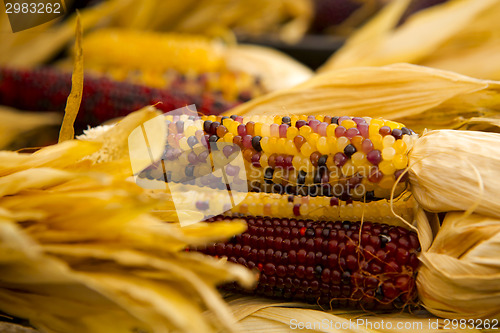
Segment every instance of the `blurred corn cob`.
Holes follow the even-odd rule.
[[[157,87],[164,87],[168,76],[164,73],[173,70],[187,76],[207,75],[207,79],[218,78],[207,90],[220,90],[226,99],[230,99],[241,90],[248,90],[251,97],[259,96],[265,92],[289,87],[304,81],[312,76],[312,72],[306,67],[282,53],[268,48],[248,45],[227,45],[218,40],[198,35],[153,32],[113,29],[102,29],[85,36],[83,45],[87,69],[109,74],[120,80],[124,79]],[[254,88],[256,79],[260,83]]]
[[[334,54],[320,70],[325,71],[349,67],[364,66],[378,66],[401,62],[413,63],[452,71],[478,78],[489,79],[500,79],[500,70],[498,58],[500,39],[500,23],[498,19],[500,12],[500,2],[493,0],[480,1],[468,0],[451,0],[416,13],[401,25],[397,26],[406,15],[410,0],[393,1],[370,21],[350,38],[348,42],[339,51]]]
[[[241,91],[236,100],[228,101],[218,94],[204,92],[204,87],[211,84],[207,78],[199,77],[190,81],[184,80],[182,76],[177,76],[169,87],[162,89],[113,80],[105,77],[85,75],[83,97],[77,122],[77,127],[84,128],[88,125],[94,126],[112,118],[124,116],[144,106],[158,103],[157,108],[167,111],[191,104],[195,104],[201,113],[217,114],[230,108],[238,103],[251,97],[251,93],[247,91]],[[24,110],[43,111],[64,111],[66,100],[71,88],[71,74],[50,68],[42,68],[27,70],[0,68],[0,104],[9,106]]]

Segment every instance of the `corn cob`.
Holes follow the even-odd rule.
[[[238,116],[225,117],[212,115],[201,117],[201,121],[175,121],[171,116],[166,118],[169,123],[169,140],[165,151],[166,165],[166,172],[172,174],[171,181],[180,182],[191,180],[204,166],[196,156],[204,154],[202,160],[209,153],[206,149],[199,152],[191,149],[190,140],[194,144],[200,143],[208,147],[210,142],[223,142],[238,145],[244,157],[248,183],[251,191],[309,196],[323,196],[339,198],[344,201],[353,200],[370,201],[390,198],[392,188],[408,164],[407,154],[416,138],[416,134],[399,123],[379,119],[342,117],[284,116],[269,117],[265,116],[245,118]],[[397,196],[404,192],[408,184],[405,176],[397,184],[395,194]],[[143,177],[151,177],[151,169],[144,172]],[[186,169],[185,175],[176,171]],[[155,168],[164,171],[158,164]],[[230,158],[230,150],[225,157]],[[203,131],[195,129],[203,127]],[[163,171],[158,176],[163,177]]]
[[[194,95],[209,92],[222,94],[223,98],[229,101],[237,101],[241,99],[240,93],[244,92],[243,100],[247,100],[265,93],[263,86],[258,78],[241,70],[231,70],[226,66],[224,56],[225,48],[223,44],[207,37],[193,35],[169,33],[158,33],[138,31],[103,30],[94,33],[85,38],[84,45],[86,60],[86,68],[92,72],[108,75],[117,80],[140,84],[156,88],[175,87],[179,86],[184,90]],[[153,47],[155,52],[150,52]]]
[[[417,295],[415,281],[416,273],[419,263],[417,256],[420,248],[416,234],[400,227],[368,222],[328,221],[318,221],[257,216],[245,218],[248,224],[248,231],[234,237],[225,243],[215,243],[208,246],[192,249],[217,257],[225,257],[231,262],[242,264],[250,269],[255,269],[260,273],[259,282],[255,289],[249,292],[260,295],[316,303],[333,307],[348,307],[375,310],[401,308],[415,304]],[[230,217],[218,216],[207,221],[232,220]],[[235,285],[227,286],[230,290],[244,291]]]
[[[160,103],[156,107],[164,111],[168,111],[188,105],[195,104],[199,112],[207,114],[218,114],[252,97],[252,91],[241,91],[235,101],[229,101],[223,98],[220,93],[208,93],[204,86],[212,84],[208,78],[203,76],[186,80],[184,76],[179,76],[168,88],[160,89],[124,82],[118,82],[106,77],[85,75],[83,97],[77,120],[76,126],[81,128],[97,125],[107,120],[125,115],[146,105]],[[0,104],[24,110],[47,111],[64,111],[66,100],[71,88],[71,74],[49,68],[42,68],[27,70],[0,68]],[[201,86],[196,88],[196,83]]]
[[[221,163],[228,166],[235,143],[240,147],[246,160],[246,168],[262,167],[262,154],[288,152],[293,155],[288,164],[267,161],[266,167],[300,169],[304,165],[294,165],[294,157],[306,158],[311,173],[320,166],[327,166],[328,162],[319,164],[318,159],[339,161],[337,153],[343,156],[343,165],[333,164],[347,181],[355,177],[366,178],[374,184],[372,172],[360,174],[363,164],[353,161],[358,151],[369,156],[358,158],[381,173],[381,179],[390,175],[390,185],[384,185],[387,194],[399,175],[394,170],[402,171],[407,165],[407,159],[394,160],[396,155],[406,156],[413,143],[414,133],[401,124],[377,119],[341,117],[292,117],[252,118],[211,116],[198,118],[167,114],[167,144],[162,161],[152,165],[138,174],[139,178],[182,183],[181,191],[186,198],[183,207],[203,213],[208,221],[242,219],[248,222],[248,230],[225,243],[218,243],[202,248],[189,248],[209,255],[226,257],[229,261],[242,264],[251,269],[257,269],[260,274],[259,284],[251,293],[338,306],[360,307],[364,309],[388,309],[407,306],[416,302],[415,276],[418,264],[419,243],[416,234],[405,229],[392,212],[388,200],[381,196],[369,195],[366,190],[358,197],[350,196],[339,198],[330,192],[301,195],[274,193],[262,193],[262,187],[252,186],[243,201],[235,206],[222,199],[221,191],[197,193],[198,186],[209,186],[225,190],[225,182],[197,183],[201,175],[213,170],[199,171],[195,167],[208,168],[202,162],[210,158],[214,160],[228,158]],[[408,221],[413,221],[413,198],[406,192],[394,202],[393,211]],[[240,174],[228,167],[226,173],[234,183]],[[348,175],[342,168],[349,161],[356,170]],[[229,143],[222,148],[208,144],[218,141]],[[314,163],[312,156],[316,148],[321,153]],[[281,139],[283,147],[271,148],[270,139],[278,146]],[[407,184],[403,182],[396,187],[403,192]],[[398,168],[384,166],[384,162],[396,164]],[[377,160],[368,154],[377,150]],[[295,151],[287,150],[287,139]],[[306,154],[301,148],[310,145]],[[264,170],[264,178],[272,180]],[[356,183],[364,187],[362,179]],[[222,213],[214,218],[209,215]]]

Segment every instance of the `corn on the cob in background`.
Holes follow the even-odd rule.
[[[309,79],[313,74],[311,70],[283,53],[269,48],[252,45],[226,45],[215,39],[197,35],[111,29],[103,29],[90,34],[84,38],[85,62],[87,70],[110,75],[114,78],[161,88],[168,84],[170,71],[179,72],[188,78],[205,75],[211,84],[205,87],[208,91],[219,90],[227,100],[235,99],[240,90],[248,90],[252,98],[273,90],[289,87]],[[254,89],[256,80],[259,81],[258,89]]]
[[[365,223],[329,220],[318,221],[270,217],[255,216],[245,218],[248,224],[248,230],[224,243],[215,243],[206,247],[200,247],[195,250],[218,257],[227,257],[230,262],[238,263],[260,272],[259,284],[252,292],[260,295],[311,302],[333,307],[353,307],[367,310],[403,308],[416,303],[416,292],[415,279],[419,262],[417,256],[420,249],[417,235],[404,228],[385,224],[371,223],[369,217],[365,217]],[[219,216],[208,221],[232,220],[231,218]]]
[[[85,75],[83,97],[77,121],[77,127],[94,126],[113,118],[123,116],[144,106],[162,102],[156,106],[161,110],[168,111],[188,105],[195,104],[199,112],[210,114],[218,114],[252,97],[253,90],[240,90],[234,100],[227,100],[217,92],[207,93],[205,87],[216,83],[211,78],[202,75],[198,77],[189,79],[181,75],[176,76],[168,87],[162,89],[129,83],[116,81],[106,77]],[[50,68],[41,68],[28,70],[0,68],[0,104],[24,110],[45,111],[64,111],[66,100],[71,88],[71,74]],[[259,89],[259,82],[252,82],[254,88]],[[236,86],[231,86],[233,90]]]
[[[166,117],[169,122],[168,144],[165,150],[164,159],[168,162],[163,165],[158,162],[149,169],[145,170],[141,177],[163,179],[165,173],[173,182],[183,182],[193,180],[198,185],[205,185],[197,175],[202,173],[208,153],[207,147],[212,143],[219,142],[237,145],[241,150],[245,162],[248,184],[251,191],[273,193],[336,197],[345,201],[350,200],[372,201],[390,197],[393,186],[408,165],[407,155],[417,137],[415,133],[398,122],[358,117],[268,116],[246,117],[236,116],[226,117],[211,115],[195,120]],[[407,181],[404,177],[396,187],[395,196],[400,194],[407,188]],[[223,148],[225,157],[230,160],[234,151],[231,145]]]

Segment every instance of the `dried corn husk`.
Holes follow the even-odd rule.
[[[435,317],[426,311],[419,310],[411,314],[405,313],[381,314],[364,312],[360,310],[324,309],[303,303],[280,302],[254,297],[239,297],[226,298],[236,318],[238,319],[243,332],[290,332],[295,331],[318,332],[351,332],[355,333],[400,332],[410,333],[418,331],[427,333],[436,332],[442,332],[438,328],[443,326],[444,320]],[[301,330],[298,326],[299,322],[304,326]],[[480,332],[480,330],[470,330],[467,332]]]
[[[420,298],[426,309],[438,316],[449,318],[465,319],[472,318],[500,318],[500,264],[498,254],[500,250],[500,219],[488,217],[476,214],[466,215],[458,213],[447,213],[442,226],[430,249],[421,255],[422,264],[417,277],[417,284]]]
[[[500,168],[500,160],[498,152],[500,148],[500,134],[473,131],[435,130],[424,134],[416,143],[409,155],[409,172],[412,192],[419,203],[425,209],[431,211],[443,211],[468,210],[494,217],[500,217],[500,179],[498,175]]]
[[[500,22],[498,18],[500,11],[500,3],[495,0],[453,0],[418,12],[410,17],[403,25],[397,26],[400,20],[411,1],[407,0],[393,1],[363,27],[357,31],[339,51],[334,54],[319,71],[326,71],[348,67],[365,66],[380,66],[400,62],[406,62],[453,71],[478,78],[491,79],[500,79],[500,71],[498,54],[500,42]]]
[[[148,213],[158,203],[141,188],[125,179],[130,175],[127,139],[132,130],[145,121],[156,117],[159,113],[151,108],[146,108],[127,117],[107,131],[93,131],[89,141],[70,140],[40,150],[34,154],[23,154],[12,152],[0,152],[0,262],[2,269],[0,279],[0,311],[16,316],[29,319],[34,326],[46,332],[162,332],[166,331],[205,332],[220,330],[231,331],[235,329],[235,320],[215,288],[218,283],[234,280],[248,286],[254,282],[254,275],[242,267],[196,253],[181,251],[189,244],[201,244],[227,238],[244,230],[246,226],[243,222],[207,224],[201,223],[180,229],[175,214],[165,215],[163,221]],[[179,210],[176,214],[190,214]],[[165,142],[157,138],[160,146]],[[153,148],[154,159],[158,155]]]
[[[465,119],[472,117],[494,115],[500,111],[500,82],[479,80],[450,72],[406,64],[396,64],[382,67],[363,67],[342,69],[317,75],[311,79],[295,87],[278,91],[259,97],[230,110],[226,114],[254,115],[263,114],[291,114],[381,117],[402,122],[413,130],[422,130],[426,128],[452,128],[462,124]]]
[[[0,149],[4,149],[8,146],[13,144],[15,139],[19,136],[31,131],[48,126],[59,125],[62,118],[60,114],[53,112],[46,112],[42,113],[36,112],[23,112],[10,108],[4,106],[0,106]]]

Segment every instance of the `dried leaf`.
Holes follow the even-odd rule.
[[[74,138],[74,130],[73,126],[79,110],[83,93],[83,83],[84,79],[83,64],[83,54],[81,45],[82,41],[82,35],[83,33],[79,14],[77,12],[77,16],[75,32],[76,36],[74,50],[74,67],[72,77],[72,85],[70,94],[68,97],[63,120],[61,127],[59,138],[59,142],[70,140]]]

